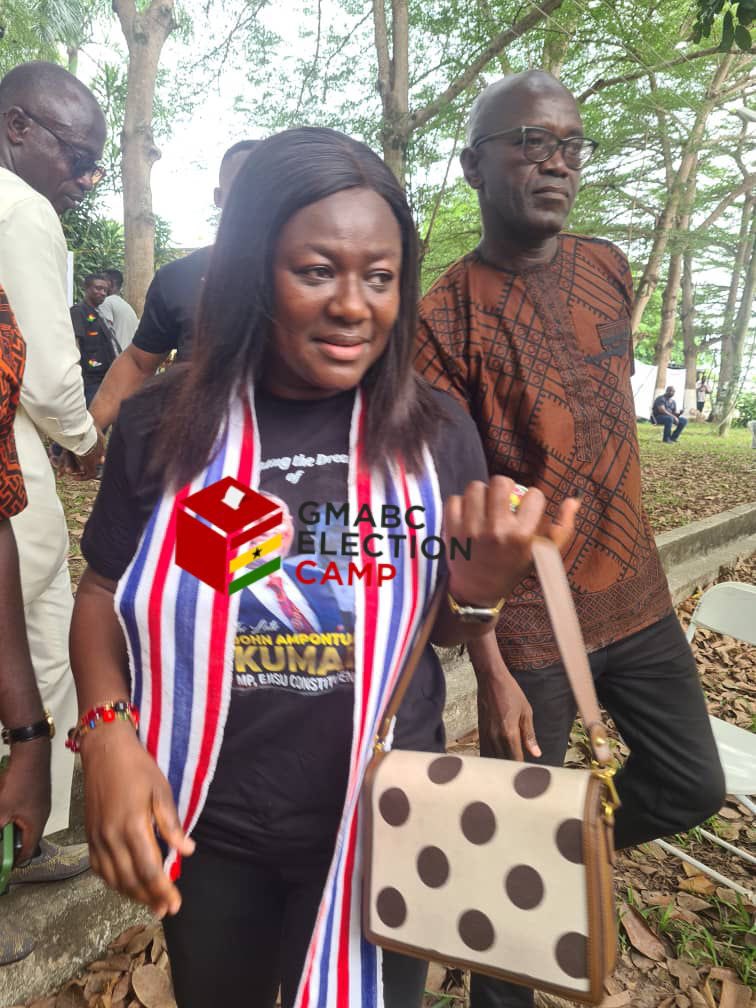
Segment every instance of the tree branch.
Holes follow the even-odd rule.
[[[577,103],[581,104],[594,94],[604,89],[618,84],[631,82],[645,76],[650,72],[657,73],[687,62],[719,53],[718,47],[711,47],[706,49],[683,54],[678,58],[666,62],[662,65],[650,68],[645,67],[641,70],[631,72],[611,78],[600,78],[585,91],[576,98]],[[752,54],[756,54],[756,49],[752,49]]]
[[[388,41],[388,35],[384,0],[372,0],[376,52],[378,67],[378,91],[383,101],[390,92],[391,88],[391,71]]]
[[[305,91],[308,84],[316,72],[320,54],[322,23],[322,0],[318,0],[317,5],[317,30],[315,51],[312,62],[310,67],[303,76],[299,95],[294,115],[295,121],[299,116]]]
[[[414,111],[410,114],[410,130],[414,131],[422,127],[437,115],[460,95],[476,78],[493,58],[498,55],[512,42],[526,33],[562,5],[563,0],[544,0],[541,4],[533,9],[508,29],[499,33],[480,54],[439,96],[422,108]]]
[[[729,193],[714,209],[699,226],[694,229],[695,234],[708,230],[722,213],[744,193],[749,193],[756,185],[756,173],[746,177],[741,184]]]

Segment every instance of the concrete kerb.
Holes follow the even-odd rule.
[[[22,1004],[54,990],[103,953],[109,941],[130,925],[151,920],[147,911],[107,891],[90,872],[68,883],[15,887],[0,900],[0,921],[12,921],[14,927],[31,930],[37,940],[36,952],[20,963],[0,968],[0,1008]],[[756,502],[657,536],[656,540],[675,604],[683,600],[696,590],[712,584],[723,569],[756,552]],[[447,700],[444,717],[448,739],[458,738],[474,727],[477,718],[475,680],[469,660],[456,649],[439,650],[447,682]],[[82,839],[82,812],[80,795],[76,795],[67,842]]]

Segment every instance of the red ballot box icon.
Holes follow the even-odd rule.
[[[281,505],[232,478],[225,477],[182,501],[177,516],[176,564],[218,591],[231,594],[281,568],[281,536],[278,530],[283,518]]]

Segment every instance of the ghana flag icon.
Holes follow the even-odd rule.
[[[181,567],[218,591],[231,594],[280,569],[282,537],[280,528],[283,518],[281,505],[230,477],[226,477],[186,498],[180,505],[177,518],[176,563]]]

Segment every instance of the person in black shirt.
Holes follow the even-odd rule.
[[[71,307],[70,312],[75,335],[81,355],[80,361],[87,405],[91,403],[110,368],[117,358],[119,351],[114,335],[98,310],[109,293],[110,287],[108,278],[101,274],[92,274],[84,278],[84,296],[82,300]]]
[[[657,397],[653,404],[653,415],[656,423],[664,427],[663,438],[663,443],[676,443],[687,423],[687,419],[677,412],[676,402],[674,398],[675,390],[673,386],[668,386],[663,394]],[[671,433],[674,426],[675,432]]]
[[[148,290],[141,319],[133,339],[112,369],[91,406],[91,413],[99,427],[104,430],[113,422],[124,399],[134,394],[175,350],[178,362],[188,359],[190,343],[203,282],[210,260],[213,246],[206,246],[157,270]],[[222,208],[238,171],[249,153],[260,141],[244,140],[233,145],[224,153],[219,172],[219,184],[214,191],[215,207]]]
[[[510,590],[530,568],[530,543],[539,528],[562,545],[573,530],[577,500],[563,502],[558,524],[543,528],[543,494],[530,490],[515,513],[509,504],[513,481],[497,476],[486,486],[486,464],[475,425],[448,396],[433,390],[412,371],[417,295],[417,239],[411,211],[393,173],[369,148],[333,130],[301,128],[266,139],[248,156],[227,205],[201,297],[194,354],[123,404],[111,437],[101,488],[81,544],[88,566],[78,588],[70,647],[84,725],[80,732],[92,866],[112,888],[151,907],[163,918],[178,1008],[252,1003],[272,1008],[280,984],[283,1008],[294,1006],[310,943],[317,958],[330,929],[313,930],[320,905],[338,876],[354,887],[360,859],[344,817],[360,784],[365,703],[355,709],[355,691],[402,637],[376,621],[385,596],[347,578],[351,557],[374,556],[375,535],[405,575],[417,538],[437,529],[445,560],[387,589],[393,607],[418,594],[425,612],[436,582],[447,588],[431,635],[434,643],[451,646],[487,632]],[[191,486],[209,490],[225,476],[248,471],[269,505],[284,501],[294,529],[282,535],[286,578],[271,573],[267,600],[251,581],[231,596],[213,595],[177,565],[173,518]],[[444,682],[438,658],[427,645],[396,720],[394,746],[443,752]],[[383,958],[383,995],[386,1008],[420,1008],[427,964],[388,951]],[[400,485],[404,502],[433,499],[418,525],[409,521],[389,553],[388,536],[399,531],[390,519],[356,519],[354,503],[373,493],[376,515],[394,507]],[[90,716],[90,707],[144,696],[141,741],[125,719]],[[373,951],[350,945],[335,977],[324,962],[321,983],[339,983]],[[221,736],[212,767],[201,761],[209,710]],[[155,829],[169,850],[168,866],[183,856],[179,881],[163,872]],[[381,1005],[378,963],[359,977]],[[311,590],[328,573],[336,604]],[[177,688],[159,700],[163,672]],[[347,916],[336,937],[358,934]],[[452,538],[469,543],[466,554],[453,554]],[[186,793],[201,796],[189,814]]]

